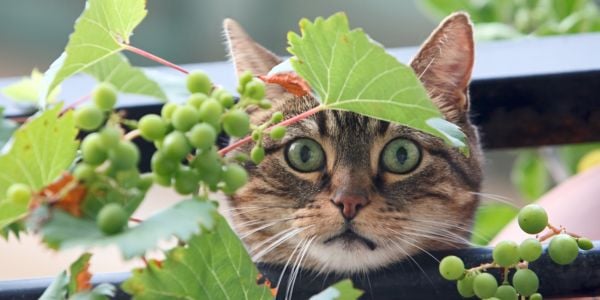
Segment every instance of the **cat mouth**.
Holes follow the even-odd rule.
[[[339,234],[329,238],[322,243],[325,244],[331,243],[336,241],[340,241],[345,244],[349,245],[356,242],[361,243],[367,247],[372,251],[376,249],[377,245],[372,241],[358,234],[350,229],[346,229],[345,231]]]

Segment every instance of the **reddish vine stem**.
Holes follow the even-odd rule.
[[[130,216],[129,221],[136,223],[140,223],[144,221],[143,220],[138,218],[131,217]]]
[[[127,50],[139,55],[156,62],[164,65],[168,67],[172,68],[185,74],[189,74],[189,71],[178,65],[164,59],[141,49],[128,44],[122,44],[122,45],[126,51]]]
[[[565,233],[575,238],[580,238],[581,236],[577,234],[571,232],[567,232],[564,227],[556,227],[548,223],[547,227],[550,231],[538,237],[538,240],[541,242],[545,241],[554,236],[563,233]]]
[[[87,95],[82,96],[62,109],[60,113],[60,115],[62,115],[68,111],[75,108],[79,105],[86,102],[87,101],[92,97],[89,94]]]
[[[267,132],[275,126],[287,126],[299,122],[320,111],[324,109],[323,106],[318,106],[313,108],[295,116],[285,120],[277,124],[275,124],[267,128]],[[219,153],[222,156],[235,149],[252,140],[250,135],[245,137],[245,138],[241,139],[226,147],[220,150]]]

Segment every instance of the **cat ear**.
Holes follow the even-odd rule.
[[[265,75],[275,66],[283,61],[277,56],[259,44],[255,42],[235,20],[227,18],[223,21],[224,32],[229,50],[229,54],[232,60],[237,76],[239,76],[246,71],[250,71],[254,76]],[[275,99],[279,97],[285,92],[283,88],[277,85],[271,84],[267,84],[266,89],[266,95],[268,99]]]
[[[471,75],[474,58],[473,33],[472,26],[468,15],[464,13],[455,13],[446,18],[430,36],[412,61],[411,66],[424,85],[432,99],[448,120],[456,122],[465,117],[469,107],[469,102],[467,90]]]

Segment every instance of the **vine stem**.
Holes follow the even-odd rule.
[[[189,74],[189,71],[178,65],[164,59],[146,51],[128,44],[121,44],[125,50],[127,50],[139,55],[156,62],[164,65],[168,67],[172,68],[185,74]]]
[[[125,134],[123,138],[130,141],[140,136],[140,131],[139,129],[135,129],[135,130],[130,131],[126,134]]]
[[[79,105],[86,102],[87,101],[91,98],[91,95],[89,94],[87,95],[82,96],[73,102],[68,105],[69,106],[64,107],[60,113],[60,115],[62,115],[68,111],[73,109],[77,107]]]
[[[299,122],[311,116],[324,109],[324,106],[320,105],[313,108],[295,116],[285,120],[277,124],[272,125],[266,129],[267,133],[271,129],[276,126],[288,126],[295,123]],[[222,156],[226,155],[229,152],[251,141],[251,136],[249,135],[220,150],[218,153]]]
[[[504,268],[499,265],[495,263],[491,262],[493,263],[489,263],[481,264],[480,266],[469,269],[467,271],[471,272],[475,271],[488,270],[486,269],[497,268]]]
[[[581,236],[577,234],[569,232],[566,231],[565,228],[561,227],[556,227],[548,223],[547,228],[551,230],[550,231],[538,237],[539,242],[541,242],[545,241],[554,236],[563,233],[565,233],[575,238],[580,238]]]

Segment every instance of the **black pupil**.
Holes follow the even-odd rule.
[[[396,152],[396,158],[400,164],[404,164],[406,161],[408,157],[407,151],[405,147],[400,147]]]
[[[303,144],[300,150],[300,158],[303,163],[304,163],[308,162],[311,156],[311,148]]]

